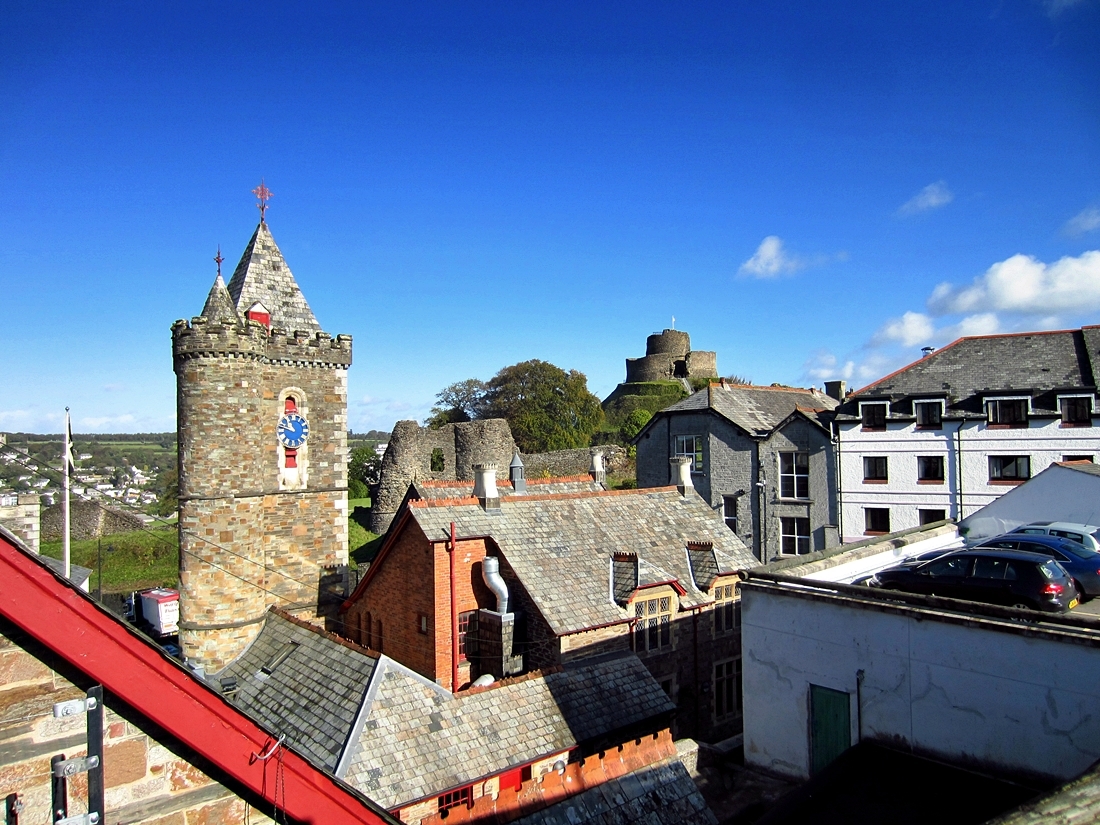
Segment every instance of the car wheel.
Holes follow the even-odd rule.
[[[1029,610],[1033,609],[1031,605],[1023,602],[1019,602],[1012,605],[1013,609]]]

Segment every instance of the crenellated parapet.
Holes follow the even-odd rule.
[[[278,328],[270,329],[260,322],[248,321],[243,324],[222,323],[197,315],[190,320],[177,320],[172,328],[174,362],[177,369],[182,362],[201,357],[229,357],[253,359],[275,364],[344,368],[352,364],[352,336],[343,334],[334,336],[324,332],[297,331],[290,333]]]

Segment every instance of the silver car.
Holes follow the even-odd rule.
[[[1014,534],[1047,535],[1063,538],[1077,543],[1094,552],[1100,552],[1100,526],[1065,522],[1050,522],[1038,521],[1014,529],[1010,532]]]

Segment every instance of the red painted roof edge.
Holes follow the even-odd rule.
[[[0,534],[0,613],[63,659],[216,766],[261,799],[273,804],[275,784],[265,775],[269,762],[249,761],[276,738],[115,617],[18,546],[4,530]],[[396,823],[390,815],[349,786],[317,768],[289,748],[283,748],[280,808],[299,822],[348,823]]]
[[[584,498],[597,498],[626,495],[639,495],[675,491],[679,489],[675,486],[665,486],[614,490],[595,490],[564,493],[549,493],[501,498],[502,506],[506,503],[510,506],[520,505],[526,502],[562,500]],[[409,510],[451,506],[481,506],[478,498],[469,497],[458,499],[421,499],[409,502]]]

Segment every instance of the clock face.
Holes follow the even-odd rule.
[[[280,442],[285,448],[296,449],[302,446],[308,438],[309,432],[309,426],[307,420],[297,412],[283,414],[277,426],[277,435]]]

